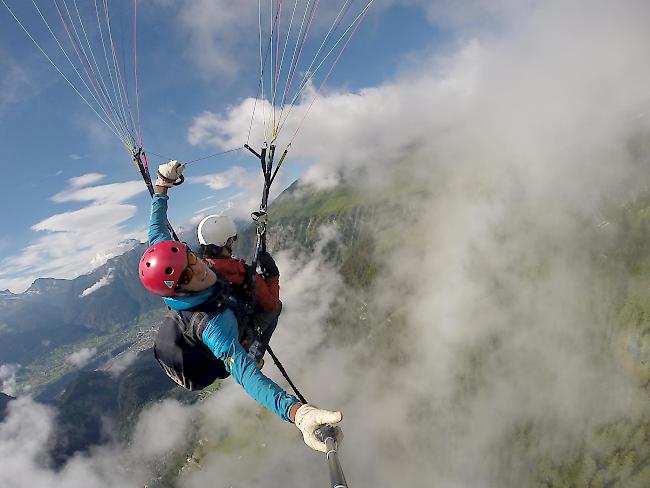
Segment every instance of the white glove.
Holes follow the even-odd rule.
[[[308,404],[303,404],[297,411],[295,415],[295,425],[299,428],[302,433],[304,441],[310,448],[322,452],[327,452],[325,443],[316,438],[315,431],[320,427],[327,424],[336,424],[342,420],[342,413],[339,411],[333,411],[323,410]]]
[[[182,174],[186,165],[182,164],[177,160],[172,160],[167,163],[161,164],[158,168],[157,178],[155,182],[156,186],[170,187],[174,186],[174,184],[179,178],[183,179]]]

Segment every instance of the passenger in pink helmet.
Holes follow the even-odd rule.
[[[230,375],[258,402],[285,420],[294,423],[300,430],[307,445],[313,449],[326,452],[325,444],[316,437],[316,430],[326,424],[336,424],[342,420],[341,412],[324,410],[301,402],[264,375],[239,342],[240,333],[236,317],[232,307],[228,281],[205,261],[197,258],[186,245],[172,239],[167,223],[167,192],[182,176],[185,166],[175,160],[159,166],[155,186],[149,230],[149,247],[144,253],[139,265],[139,279],[149,291],[160,296],[171,311],[159,329],[154,348],[155,357],[167,375],[178,384],[189,389],[202,389],[218,378],[224,378]]]

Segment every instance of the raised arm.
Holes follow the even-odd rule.
[[[167,218],[168,198],[167,191],[173,186],[175,181],[182,177],[182,173],[186,166],[175,160],[159,166],[154,188],[155,192],[152,198],[152,203],[148,236],[149,246],[164,240],[171,240],[172,236],[169,230]]]

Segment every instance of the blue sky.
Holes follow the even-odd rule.
[[[122,239],[143,239],[148,213],[148,197],[124,147],[61,77],[26,36],[4,6],[0,6],[0,145],[7,181],[2,195],[5,231],[0,239],[0,287],[22,292],[37,276],[70,278],[86,272],[123,249],[119,244]],[[241,130],[233,129],[235,117],[224,115],[257,94],[259,59],[257,2],[139,0],[138,5],[138,79],[144,142],[153,168],[163,160],[152,153],[187,161],[246,143]],[[376,1],[331,76],[324,90],[345,93],[385,84],[424,56],[449,42],[453,35],[430,21],[425,2]],[[233,207],[230,212],[241,217],[253,210],[260,182],[255,180],[258,162],[244,151],[194,163],[187,170],[188,184],[174,191],[170,217],[176,225],[197,220],[200,216]],[[77,80],[30,2],[6,1],[34,37],[78,87]],[[125,67],[132,62],[132,2],[110,2],[112,30]],[[306,145],[288,158],[278,189],[302,175],[319,156]],[[335,13],[333,3],[323,3],[314,18],[311,44],[306,45],[304,59],[322,38]],[[73,60],[74,52],[52,3],[39,2],[48,21]],[[79,2],[82,16],[92,30],[92,2]],[[304,126],[318,133],[317,101]],[[135,85],[130,71],[125,80],[132,94]],[[285,2],[283,22],[287,25],[290,2]],[[72,10],[75,3],[58,1]]]

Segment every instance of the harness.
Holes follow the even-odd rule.
[[[226,379],[230,374],[222,361],[216,358],[212,352],[202,341],[202,335],[208,322],[226,308],[230,308],[234,312],[237,319],[240,343],[244,342],[247,346],[253,343],[255,335],[247,308],[241,305],[240,301],[233,297],[230,285],[223,275],[217,273],[218,278],[213,295],[205,302],[193,308],[181,311],[169,310],[159,329],[154,348],[155,358],[167,376],[179,385],[189,390],[200,390],[210,385],[217,379]]]

